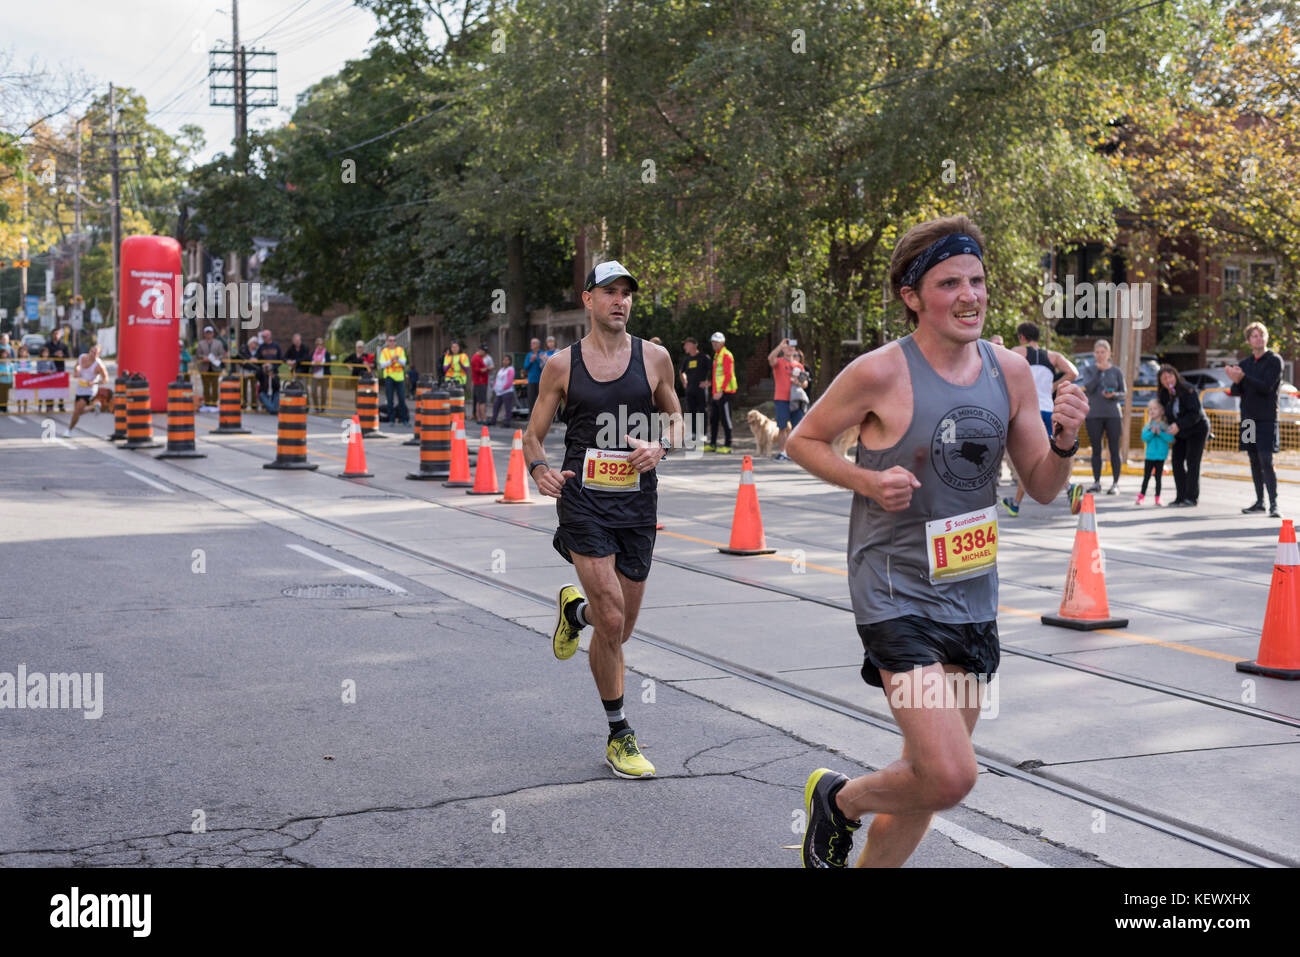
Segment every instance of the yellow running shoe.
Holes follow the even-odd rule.
[[[640,753],[633,730],[629,729],[622,732],[607,743],[606,763],[617,776],[628,779],[649,778],[655,776],[655,767]]]
[[[572,603],[586,601],[576,585],[565,584],[560,590],[557,597],[557,618],[553,634],[553,649],[556,659],[565,660],[572,657],[578,648],[581,631],[581,627],[573,625],[566,614],[566,608]]]

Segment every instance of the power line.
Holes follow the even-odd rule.
[[[248,42],[248,46],[252,46],[268,34],[274,30],[282,23],[303,7],[312,1],[310,0],[301,0],[301,2],[287,13],[276,23]]]

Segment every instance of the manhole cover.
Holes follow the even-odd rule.
[[[371,597],[378,593],[384,595],[392,594],[389,590],[371,584],[352,584],[324,584],[291,586],[282,590],[282,594],[288,597],[314,599]]]

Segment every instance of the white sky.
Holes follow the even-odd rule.
[[[34,54],[49,69],[81,69],[100,92],[110,83],[133,88],[147,96],[151,122],[172,133],[189,122],[203,127],[207,146],[196,162],[205,162],[220,152],[228,152],[233,135],[233,108],[210,107],[207,81],[208,51],[219,39],[229,46],[231,38],[231,0],[45,0],[27,7],[22,16],[7,16],[0,42],[23,67]],[[249,130],[280,125],[288,119],[298,94],[351,59],[365,54],[376,23],[371,13],[353,6],[351,0],[238,0],[240,43],[277,52],[279,106],[249,111]]]

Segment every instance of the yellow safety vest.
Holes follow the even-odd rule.
[[[387,360],[390,364],[381,369],[381,378],[385,377],[404,382],[405,376],[405,367],[396,363],[396,359],[405,359],[404,349],[400,346],[391,350],[386,347],[379,353],[379,360],[381,364]]]
[[[469,356],[463,352],[453,354],[449,352],[444,354],[443,367],[445,378],[459,383],[463,386],[466,382],[470,363]]]
[[[724,346],[715,353],[713,359],[713,391],[723,393],[735,393],[738,387],[736,378],[734,357]]]

